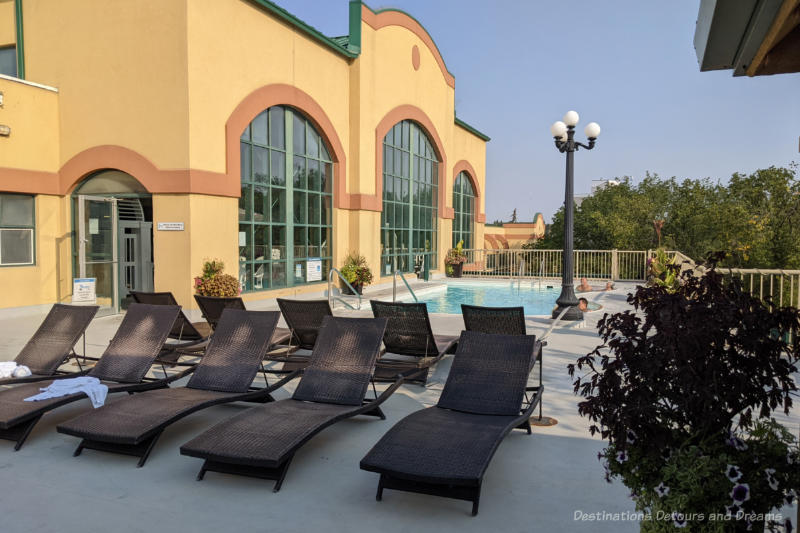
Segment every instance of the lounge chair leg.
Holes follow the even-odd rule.
[[[472,516],[476,516],[478,514],[478,510],[480,498],[480,494],[481,488],[480,484],[479,484],[476,490],[477,491],[473,500],[472,515]]]
[[[196,477],[196,481],[202,481],[206,472],[206,466],[207,462],[206,460],[201,468],[197,476]]]
[[[163,431],[163,430],[157,433],[151,438],[149,443],[146,448],[137,465],[137,468],[141,468],[147,460],[151,452]]]
[[[26,425],[17,428],[13,428],[9,430],[3,430],[0,434],[0,438],[2,438],[15,441],[14,451],[18,451],[22,446],[34,427],[38,422],[42,415],[40,415],[29,421]]]
[[[369,411],[362,413],[367,416],[372,416],[380,418],[380,419],[385,421],[386,417],[382,410],[382,409],[378,406],[373,409]]]
[[[273,490],[274,494],[279,491],[281,487],[289,467],[292,460],[293,456],[290,456],[284,463],[281,468],[281,470]]]
[[[81,440],[81,442],[77,447],[73,453],[73,457],[77,457],[77,456],[81,455],[82,452],[84,448],[84,444],[85,440]]]
[[[376,501],[382,501],[384,476],[385,475],[381,474],[378,485],[376,496]]]

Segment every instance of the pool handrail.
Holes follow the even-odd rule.
[[[397,284],[397,279],[398,273],[414,300],[414,302],[418,302],[418,299],[416,295],[408,282],[405,277],[402,271],[396,269],[392,277],[393,281],[392,302],[396,302]]]
[[[332,267],[329,272],[328,277],[328,300],[329,306],[333,309],[335,304],[335,300],[338,300],[352,310],[361,309],[362,301],[362,295],[356,291],[348,281],[344,277],[338,269]],[[342,280],[351,291],[355,295],[358,297],[358,307],[356,308],[352,306],[349,302],[340,297],[333,297],[332,286],[334,272]]]

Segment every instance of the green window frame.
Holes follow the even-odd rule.
[[[273,106],[259,114],[245,129],[240,138],[241,180],[241,195],[239,199],[239,277],[243,292],[251,292],[316,283],[314,277],[317,260],[321,263],[321,282],[326,280],[332,261],[333,161],[325,141],[308,119],[296,109],[285,106]]]
[[[474,246],[474,225],[476,197],[472,183],[468,175],[462,171],[458,175],[454,183],[453,196],[453,203],[454,213],[452,239],[452,246],[454,247],[461,241],[463,241],[463,249],[472,249]]]
[[[426,263],[434,270],[437,264],[438,212],[438,189],[439,161],[430,139],[418,124],[410,120],[403,120],[391,128],[383,140],[383,207],[381,217],[381,276],[387,276],[398,270],[405,272],[413,271],[417,257],[424,256]]]
[[[0,266],[26,266],[35,265],[35,197],[31,195],[2,193],[0,197]]]

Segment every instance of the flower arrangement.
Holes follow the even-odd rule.
[[[204,261],[202,275],[194,278],[194,286],[196,294],[203,296],[224,297],[233,297],[238,296],[241,292],[239,281],[233,276],[223,273],[224,267],[224,263],[219,260],[216,259]]]
[[[797,387],[792,378],[800,358],[800,346],[788,343],[788,338],[797,332],[800,315],[797,309],[763,302],[746,292],[737,280],[724,276],[715,269],[721,255],[709,257],[709,269],[700,277],[687,269],[673,288],[660,284],[639,288],[627,298],[634,310],[603,317],[598,325],[603,344],[567,368],[572,377],[581,369],[587,372],[574,381],[575,392],[583,397],[578,412],[591,420],[590,433],[599,433],[609,444],[598,456],[606,471],[606,479],[619,478],[630,489],[638,510],[646,516],[640,527],[643,532],[666,532],[679,528],[706,533],[733,532],[791,527],[786,518],[769,512],[795,499],[795,491],[800,485],[800,450],[796,439],[770,415],[780,407],[788,415]]]
[[[349,252],[341,269],[342,275],[353,288],[360,294],[364,286],[369,285],[373,280],[373,275],[368,265],[366,258],[356,252]],[[342,289],[349,292],[349,288],[345,285]]]
[[[448,250],[445,260],[446,265],[458,265],[462,264],[467,261],[467,257],[463,250],[463,240],[460,240],[455,247]]]

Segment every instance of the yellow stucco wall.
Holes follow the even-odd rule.
[[[0,147],[20,143],[13,156],[0,148],[0,167],[52,173],[62,188],[95,169],[80,167],[80,175],[68,175],[76,155],[108,145],[123,147],[152,167],[148,179],[179,179],[191,173],[226,181],[229,168],[226,123],[245,97],[263,87],[279,83],[298,88],[320,106],[339,139],[346,162],[346,174],[334,178],[345,181],[347,194],[375,195],[376,185],[376,127],[388,113],[402,104],[416,107],[432,122],[442,144],[446,163],[439,186],[445,189],[439,214],[452,207],[453,166],[465,159],[474,167],[481,194],[478,213],[485,212],[485,142],[454,123],[454,92],[426,42],[408,28],[390,24],[377,30],[362,20],[362,52],[357,59],[346,58],[250,2],[241,0],[140,0],[136,2],[24,0],[27,79],[58,88],[58,93],[35,90],[17,91],[12,82],[0,80],[7,102],[14,102],[13,111],[0,109],[0,124],[24,114],[27,121],[10,139],[0,139]],[[153,195],[155,290],[171,290],[182,305],[194,307],[191,279],[199,273],[204,258],[221,258],[232,276],[238,273],[238,220],[237,198],[181,192]],[[364,254],[377,278],[380,271],[380,211],[340,209],[333,210],[333,265],[338,267],[349,250]],[[42,283],[53,288],[41,302],[67,298],[71,287],[71,242],[63,236],[71,229],[69,189],[59,204],[59,224],[37,236],[37,244],[51,240],[53,268]],[[438,218],[439,270],[446,252],[451,246],[451,219]],[[247,300],[319,290],[317,285],[247,294]],[[12,0],[0,0],[0,46],[8,31],[3,13],[13,6]],[[155,229],[161,221],[185,223],[183,232],[160,232]],[[28,299],[19,295],[4,301],[1,306],[27,305]],[[483,242],[483,224],[475,223],[476,242]],[[412,66],[412,48],[419,49],[419,70]],[[348,16],[343,2],[342,18]],[[17,94],[28,100],[13,100]]]
[[[14,8],[14,0],[0,0],[0,47],[14,45],[16,40]]]
[[[55,173],[59,167],[59,148],[60,140],[58,131],[59,117],[59,97],[56,91],[30,85],[18,80],[0,78],[0,90],[3,94],[4,104],[0,109],[0,124],[11,127],[11,135],[7,137],[0,137],[0,166],[18,169]],[[56,178],[54,174],[49,181],[43,176],[42,186],[56,186]]]
[[[189,130],[187,92],[186,0],[138,0],[134,3],[102,0],[25,0],[24,4],[26,79],[60,88],[60,114],[61,164],[87,148],[102,145],[123,146],[144,156],[161,169],[187,168]]]
[[[502,248],[521,248],[523,244],[534,241],[543,237],[545,233],[546,225],[540,212],[533,223],[504,223],[502,227],[492,226],[485,227],[483,245],[485,249]]]

